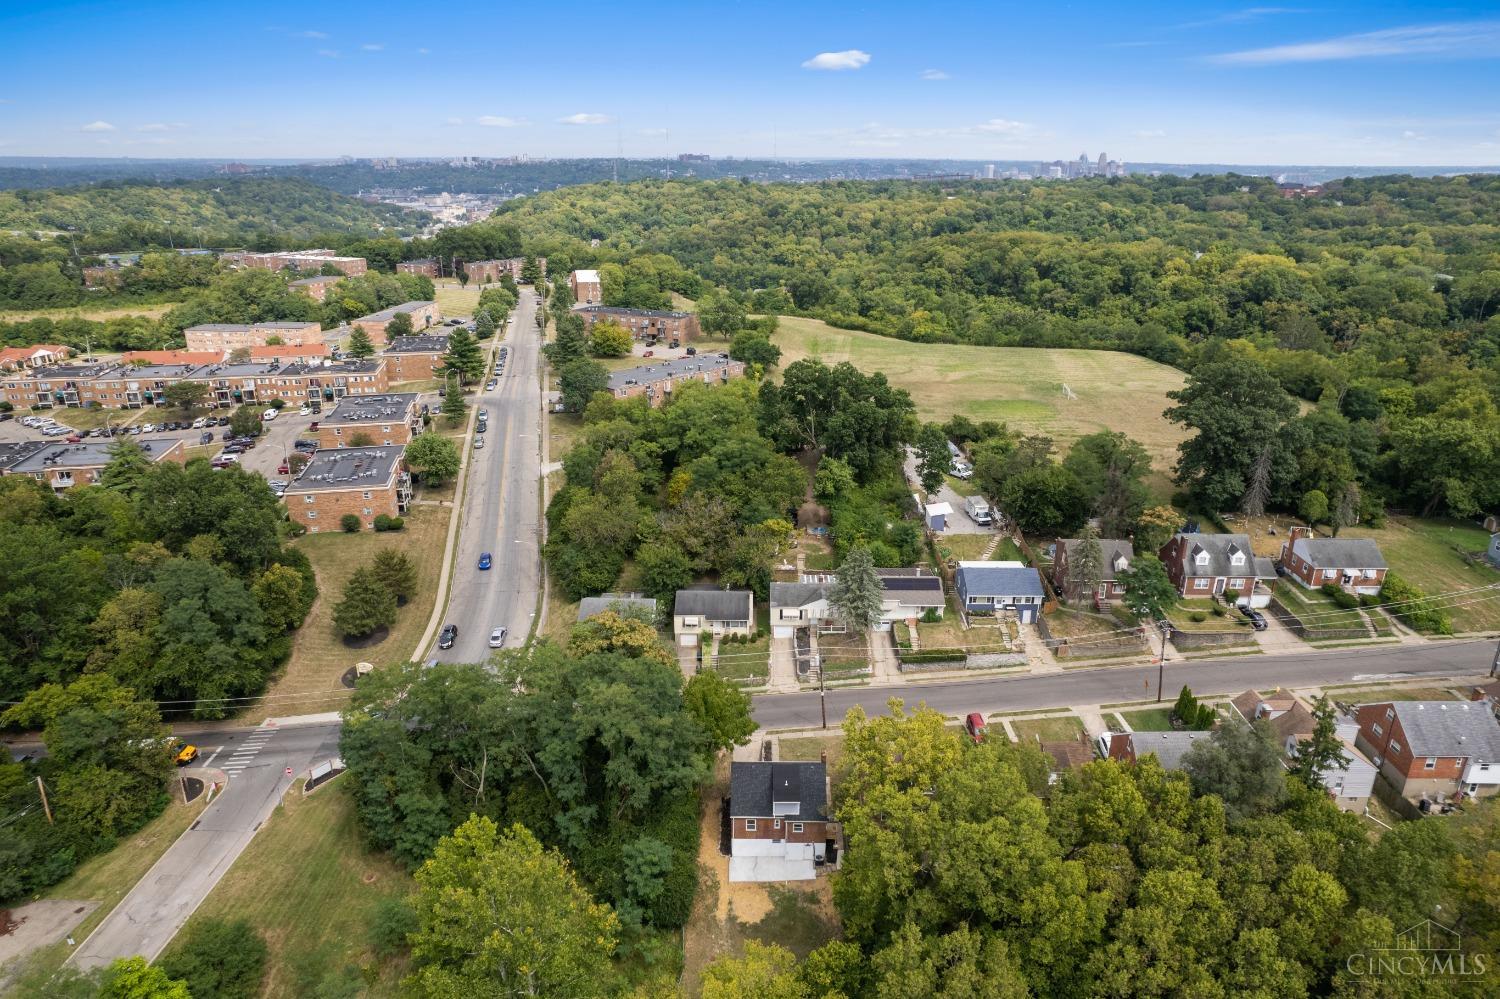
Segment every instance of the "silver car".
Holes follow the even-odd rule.
[[[506,627],[496,627],[490,634],[488,644],[490,648],[500,648],[504,646],[507,633]]]

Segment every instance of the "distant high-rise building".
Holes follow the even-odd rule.
[[[984,175],[986,179],[994,179],[996,175],[996,168],[995,164],[987,164],[984,169]]]
[[[1108,170],[1108,160],[1105,153],[1101,152],[1098,157],[1097,164],[1097,172],[1100,174],[1107,174]]]

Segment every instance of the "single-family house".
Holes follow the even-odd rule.
[[[1040,741],[1040,749],[1050,759],[1049,784],[1055,783],[1065,772],[1079,769],[1094,760],[1094,754],[1085,737],[1081,736],[1076,740]]]
[[[1035,622],[1045,600],[1045,594],[1039,572],[1019,561],[960,561],[955,576],[955,583],[961,607],[969,614],[997,614],[1003,611],[1013,611],[1020,622]]]
[[[882,619],[885,623],[916,620],[930,613],[941,619],[946,606],[942,578],[920,568],[882,568],[878,570],[883,591]]]
[[[12,371],[27,368],[37,368],[57,364],[71,357],[74,352],[69,346],[53,344],[37,344],[29,346],[0,348],[0,371]]]
[[[1458,796],[1489,796],[1500,790],[1500,722],[1486,704],[1470,701],[1394,701],[1358,705],[1354,714],[1359,727],[1356,744],[1404,798],[1415,801],[1426,798],[1441,801]]]
[[[1288,766],[1295,760],[1301,742],[1312,737],[1316,727],[1316,719],[1312,712],[1289,692],[1279,688],[1270,695],[1264,696],[1253,690],[1248,690],[1231,700],[1231,707],[1246,724],[1265,720],[1273,734]],[[1322,782],[1337,806],[1342,810],[1362,812],[1373,790],[1378,768],[1357,747],[1359,724],[1352,718],[1341,718],[1336,721],[1336,735],[1343,744],[1344,766],[1327,770],[1321,776]]]
[[[694,644],[699,633],[706,631],[717,637],[735,635],[749,637],[754,629],[753,592],[746,590],[688,589],[676,591],[673,609],[673,631],[681,644]],[[688,637],[694,641],[684,641]]]
[[[1052,578],[1055,589],[1066,596],[1069,601],[1101,602],[1118,601],[1124,596],[1124,585],[1119,580],[1119,574],[1129,568],[1134,558],[1133,547],[1131,541],[1116,539],[1097,539],[1100,552],[1100,581],[1092,594],[1079,592],[1081,587],[1069,581],[1068,568],[1082,542],[1080,539],[1062,539],[1057,542]]]
[[[1181,770],[1184,755],[1198,742],[1211,736],[1211,731],[1196,731],[1106,733],[1098,737],[1099,754],[1106,758],[1133,763],[1148,755],[1154,755],[1165,770]]]
[[[1237,603],[1263,608],[1270,600],[1269,583],[1275,580],[1275,568],[1271,559],[1255,556],[1249,538],[1242,534],[1178,533],[1162,548],[1160,554],[1170,579],[1181,595],[1190,598],[1220,597],[1230,589],[1238,594]]]
[[[1377,544],[1369,539],[1316,538],[1308,527],[1292,527],[1281,550],[1279,564],[1288,576],[1307,588],[1317,588],[1327,584],[1333,584],[1348,592],[1358,595],[1376,595],[1382,589],[1388,566]]]
[[[793,638],[798,629],[815,629],[821,632],[830,629],[843,630],[842,624],[835,619],[827,601],[830,584],[822,582],[772,582],[770,586],[770,624],[773,638]]]
[[[735,762],[731,764],[730,796],[726,807],[730,820],[730,850],[729,878],[730,882],[765,882],[815,879],[819,866],[837,864],[839,827],[828,818],[827,805],[829,799],[827,768],[823,762]]]

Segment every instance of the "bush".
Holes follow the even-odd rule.
[[[1224,590],[1222,597],[1227,604],[1232,605],[1236,603],[1241,595],[1239,590],[1231,588]]]
[[[1451,620],[1445,611],[1426,602],[1422,591],[1393,572],[1388,572],[1379,597],[1383,603],[1398,604],[1391,611],[1408,626],[1420,632],[1443,634],[1452,634]]]
[[[941,616],[935,608],[927,608],[923,613],[920,620],[925,623],[939,623],[941,620]]]
[[[1381,601],[1379,596],[1374,594],[1363,594],[1358,597],[1359,605],[1363,607],[1373,607],[1379,605]]]
[[[374,530],[378,532],[393,531],[400,531],[404,526],[404,518],[398,516],[394,517],[384,514],[380,514],[375,516],[373,523]]]
[[[258,932],[246,921],[227,922],[210,919],[192,923],[177,945],[160,961],[160,967],[170,978],[185,980],[194,999],[249,999],[259,995],[268,955],[267,945]]]
[[[343,515],[340,519],[340,525],[343,531],[350,533],[358,532],[361,528],[362,524],[358,515],[350,513]]]
[[[1323,583],[1319,588],[1320,592],[1326,596],[1333,598],[1343,591],[1336,583]]]
[[[1227,609],[1224,605],[1216,604],[1212,608],[1213,615],[1217,617],[1223,617],[1227,614]]]
[[[1196,623],[1201,623],[1207,620],[1207,614],[1202,611],[1194,611],[1189,615],[1191,620]]]
[[[269,402],[269,407],[278,411],[284,409],[287,404],[285,400],[281,398],[274,398]]]
[[[1352,609],[1358,607],[1360,602],[1357,596],[1342,590],[1340,590],[1331,596],[1335,605],[1343,609]]]
[[[419,927],[415,912],[405,899],[400,897],[389,897],[379,901],[369,926],[370,946],[378,958],[385,959],[404,952],[408,946],[407,937]]]
[[[912,653],[906,653],[899,656],[901,662],[914,664],[956,661],[965,661],[968,653],[963,649],[953,648],[931,648]]]

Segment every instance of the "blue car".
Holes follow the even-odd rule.
[[[481,570],[489,570],[492,565],[492,557],[490,553],[486,552],[481,554],[478,564],[478,568]]]

